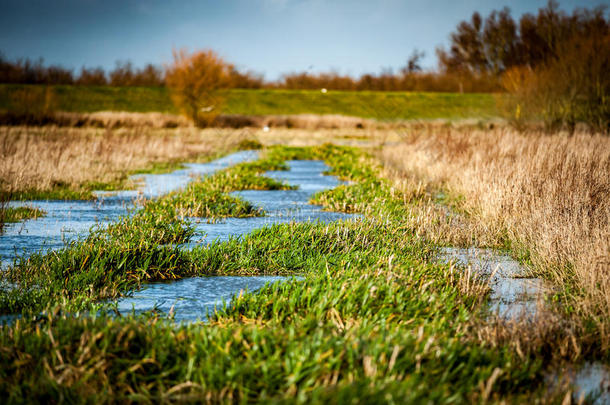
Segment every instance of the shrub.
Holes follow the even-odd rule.
[[[220,90],[230,87],[232,66],[219,57],[214,51],[210,50],[195,52],[190,56],[185,50],[173,52],[174,59],[173,64],[168,67],[166,73],[166,83],[170,89],[176,106],[199,126],[206,126],[211,123],[220,112],[224,99]]]
[[[535,68],[520,67],[511,69],[505,73],[503,83],[506,89],[513,95],[511,106],[511,119],[519,125],[525,120],[536,118],[543,120],[547,130],[567,129],[572,134],[578,121],[584,123],[594,131],[605,133],[610,133],[610,78],[607,73],[610,69],[610,35],[595,35],[584,38],[576,38],[560,46],[556,57],[551,59],[546,63]]]

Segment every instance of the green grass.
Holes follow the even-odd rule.
[[[126,217],[106,228],[95,229],[86,240],[74,242],[59,251],[46,254],[35,254],[0,275],[0,279],[19,284],[20,288],[3,290],[0,285],[0,313],[28,312],[35,313],[50,305],[56,304],[67,298],[71,300],[70,308],[79,309],[95,300],[115,297],[138,286],[141,282],[174,279],[191,274],[194,259],[174,245],[188,241],[193,234],[193,229],[183,217],[201,217],[213,219],[224,217],[247,217],[264,215],[263,211],[240,198],[229,195],[231,191],[250,189],[266,190],[289,189],[288,185],[260,175],[264,171],[286,169],[277,148],[267,153],[264,158],[255,162],[239,164],[193,182],[183,191],[171,193],[156,200],[146,202],[143,208],[131,217]]]
[[[404,119],[408,120],[421,119],[447,119],[486,118],[498,116],[494,96],[489,94],[426,93],[422,92],[380,92],[364,91],[360,92],[342,91],[331,91],[324,94],[319,91],[291,90],[234,90],[229,93],[225,112],[235,114],[251,114],[255,115],[311,113],[316,114],[337,114],[384,120]]]
[[[216,179],[199,181],[202,195],[188,192],[166,198],[196,202],[210,191],[224,193],[239,188],[271,186],[259,173],[267,169],[282,169],[285,159],[323,159],[332,167],[331,172],[354,184],[316,195],[315,199],[331,208],[365,213],[364,219],[330,223],[290,223],[263,228],[241,238],[199,246],[190,251],[178,249],[175,244],[189,240],[192,230],[163,199],[150,203],[134,218],[125,218],[106,229],[97,230],[86,240],[49,255],[36,255],[2,274],[3,280],[17,287],[10,290],[0,283],[0,312],[19,312],[25,317],[0,330],[0,392],[5,402],[166,402],[170,401],[324,403],[465,403],[495,401],[505,398],[516,403],[545,395],[543,356],[524,356],[507,346],[486,344],[473,337],[470,326],[486,314],[484,297],[460,289],[467,276],[436,262],[437,247],[423,240],[403,220],[411,203],[380,176],[380,168],[359,150],[328,145],[309,148],[276,147],[265,151],[262,160],[219,172]],[[302,279],[268,285],[256,293],[246,293],[234,298],[232,305],[216,312],[206,324],[176,325],[153,313],[138,317],[111,317],[92,301],[137,288],[142,282],[205,275],[253,275],[258,274],[299,275]]]
[[[178,394],[225,401],[286,400],[325,402],[335,397],[359,401],[468,403],[479,396],[496,367],[504,371],[489,391],[492,396],[529,392],[539,385],[541,364],[533,359],[521,360],[507,348],[491,348],[468,340],[463,327],[476,315],[477,298],[461,295],[454,281],[447,281],[446,266],[428,264],[430,250],[405,229],[374,221],[361,223],[324,225],[298,224],[278,226],[254,233],[244,239],[199,250],[194,254],[205,273],[232,274],[262,273],[301,274],[306,280],[270,285],[255,294],[245,294],[235,299],[232,307],[215,315],[210,324],[177,327],[155,320],[97,317],[90,319],[63,315],[43,317],[41,323],[19,322],[13,329],[0,331],[0,345],[3,349],[0,390],[10,400],[66,397],[72,401],[113,397],[117,400],[180,398]]]
[[[55,108],[61,111],[78,112],[113,111],[147,112],[151,111],[168,112],[175,112],[173,105],[165,88],[159,87],[122,87],[100,86],[81,86],[60,85],[51,86]],[[19,102],[18,91],[30,91],[34,92],[47,87],[40,85],[25,85],[3,84],[0,87],[0,110],[14,111],[23,109]]]
[[[183,161],[179,160],[175,160],[171,161],[167,161],[155,162],[151,163],[148,167],[132,171],[131,174],[163,174],[170,173],[177,170],[185,169],[186,167]]]
[[[89,182],[76,186],[65,184],[55,184],[52,189],[46,190],[41,190],[33,188],[9,193],[0,191],[0,198],[10,199],[16,201],[51,200],[91,200],[96,199],[92,191],[108,191],[132,189],[135,185],[128,181],[128,175],[125,174],[115,181],[105,182]],[[148,172],[148,169],[138,171],[144,173]]]
[[[410,120],[485,118],[498,116],[494,94],[471,93],[464,94],[450,93],[400,92],[371,92],[331,91],[325,94],[319,91],[301,90],[248,90],[236,89],[227,91],[226,103],[223,109],[223,113],[254,115],[314,113],[312,114],[337,114],[385,120],[403,119]],[[177,113],[166,88],[148,87],[126,87],[52,86],[56,109],[63,111],[84,112],[104,111],[157,112]],[[13,102],[13,95],[20,90],[38,88],[31,85],[17,85],[1,84],[0,89],[0,110],[10,111],[21,108]]]
[[[5,223],[14,223],[19,222],[23,220],[29,219],[33,219],[45,216],[46,212],[40,209],[31,207],[5,207],[0,209],[0,222]],[[0,234],[2,230],[2,226],[0,224]]]

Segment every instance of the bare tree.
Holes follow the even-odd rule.
[[[411,54],[407,61],[406,66],[402,69],[402,73],[406,75],[422,71],[421,63],[421,59],[425,56],[425,52],[414,49]]]

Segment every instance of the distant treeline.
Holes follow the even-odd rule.
[[[485,18],[475,11],[470,20],[461,22],[451,35],[449,47],[436,49],[440,67],[434,71],[423,71],[420,64],[423,53],[414,51],[403,67],[397,73],[387,69],[378,74],[364,74],[356,78],[334,72],[313,74],[306,72],[289,73],[276,81],[265,81],[262,75],[251,71],[243,72],[229,64],[230,78],[226,85],[231,88],[268,88],[397,91],[495,92],[507,89],[505,83],[506,73],[515,68],[526,68],[532,70],[560,59],[563,54],[574,51],[574,46],[589,46],[590,39],[606,39],[610,30],[610,22],[605,18],[605,8],[575,10],[571,15],[560,10],[557,3],[551,0],[546,7],[539,10],[537,14],[523,14],[517,22],[511,16],[508,8],[492,12]],[[45,66],[42,60],[34,61],[26,59],[10,61],[0,56],[0,83],[132,86],[164,86],[166,73],[163,68],[150,64],[142,68],[136,68],[129,62],[117,62],[116,67],[108,73],[101,68],[83,68],[78,72],[58,66]]]
[[[131,62],[117,62],[115,68],[107,72],[101,67],[88,68],[83,66],[79,72],[56,65],[46,66],[41,58],[35,61],[26,58],[13,61],[8,60],[0,52],[0,83],[28,84],[67,85],[122,86],[165,86],[165,70],[159,66],[148,64],[142,68],[135,68]],[[231,83],[233,88],[262,88],[265,84],[262,75],[251,72],[241,72],[231,65]]]
[[[34,61],[27,59],[20,59],[16,61],[9,61],[0,54],[0,82],[5,83],[32,84],[65,85],[96,85],[101,86],[105,85],[116,86],[164,86],[164,70],[150,63],[141,69],[134,68],[131,62],[118,62],[113,70],[106,72],[102,67],[90,68],[83,67],[78,74],[70,69],[55,65],[45,66],[42,59]]]
[[[407,71],[403,68],[399,74],[388,71],[377,74],[365,74],[357,78],[336,73],[321,73],[317,74],[299,73],[284,75],[281,81],[270,86],[288,89],[318,89],[323,88],[335,90],[392,91],[420,91],[443,92],[493,92],[501,90],[500,82],[496,77],[485,74],[474,75],[469,72],[439,72]]]
[[[314,74],[308,73],[292,73],[283,75],[281,79],[273,82],[265,81],[262,75],[251,71],[243,72],[230,65],[230,79],[228,83],[230,88],[256,89],[261,88],[305,89],[360,90],[383,91],[437,91],[460,92],[490,92],[499,90],[499,82],[496,77],[485,74],[473,74],[469,72],[423,72],[419,66],[419,59],[422,54],[414,53],[415,57],[410,58],[410,67],[405,67],[397,74],[387,70],[377,74],[365,74],[358,78],[340,74],[335,72]],[[123,86],[165,86],[165,70],[151,63],[140,69],[136,68],[129,62],[118,62],[113,70],[106,72],[102,67],[90,68],[84,67],[78,72],[55,65],[46,66],[41,59],[34,61],[27,59],[10,61],[0,56],[0,83],[63,85]]]

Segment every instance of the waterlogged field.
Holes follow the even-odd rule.
[[[492,325],[487,303],[489,288],[483,279],[438,260],[439,246],[421,235],[414,212],[427,202],[424,192],[385,180],[381,166],[358,149],[328,145],[305,148],[273,147],[264,150],[259,160],[237,165],[190,184],[186,189],[147,202],[139,211],[57,251],[32,255],[3,272],[0,287],[0,313],[13,316],[13,322],[0,330],[0,391],[7,402],[55,401],[74,402],[224,402],[228,401],[319,402],[412,402],[459,403],[533,400],[560,402],[572,394],[570,384],[548,384],[548,370],[554,357],[546,351],[550,346],[516,346],[499,335],[504,329]],[[330,166],[330,173],[349,183],[313,195],[312,202],[331,210],[362,214],[360,219],[330,222],[277,224],[254,231],[242,237],[184,248],[196,231],[188,218],[194,216],[214,221],[224,217],[253,217],[266,214],[232,191],[292,189],[290,185],[262,174],[270,170],[286,170],[286,160],[320,159]],[[118,316],[108,301],[140,288],[146,283],[204,276],[252,276],[256,275],[299,276],[290,280],[269,284],[255,293],[243,292],[233,297],[230,305],[212,314],[206,323],[173,323],[171,315],[154,311],[139,315]]]

